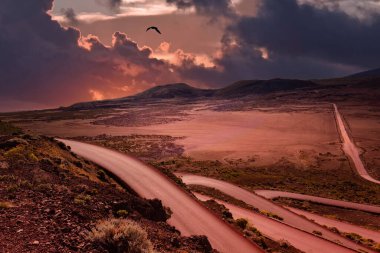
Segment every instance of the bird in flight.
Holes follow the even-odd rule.
[[[160,30],[156,27],[154,26],[150,26],[152,27],[148,27],[146,30],[146,32],[152,29],[153,31],[154,29],[157,33],[161,34]]]

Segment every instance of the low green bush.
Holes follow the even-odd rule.
[[[240,228],[245,229],[247,227],[248,223],[248,222],[247,220],[243,218],[240,218],[236,220],[236,223]]]

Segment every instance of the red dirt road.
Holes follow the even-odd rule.
[[[380,242],[380,232],[368,229],[358,226],[328,218],[318,215],[302,210],[294,208],[289,207],[285,207],[288,209],[297,214],[302,215],[311,220],[312,220],[321,225],[324,225],[328,227],[336,227],[339,231],[349,233],[355,233],[360,235],[364,238],[369,239],[371,239],[377,242]]]
[[[351,139],[347,131],[346,130],[344,122],[338,110],[337,106],[333,103],[335,115],[337,127],[338,127],[343,144],[342,148],[346,155],[349,157],[358,173],[361,177],[367,180],[380,185],[380,181],[375,179],[369,175],[361,159],[359,150]]]
[[[254,192],[258,195],[259,195],[268,199],[271,199],[279,197],[289,198],[292,199],[305,200],[317,203],[333,206],[341,207],[351,209],[364,211],[373,213],[380,214],[380,206],[375,206],[369,205],[350,202],[343,201],[331,199],[307,195],[295,193],[279,191],[265,190],[257,190]]]
[[[214,248],[221,252],[229,253],[233,252],[246,253],[264,252],[260,248],[245,238],[237,231],[220,219],[188,194],[176,185],[169,179],[154,168],[134,158],[108,149],[93,145],[69,140],[59,140],[71,147],[72,151],[81,156],[96,163],[111,172],[131,187],[135,192],[141,196],[148,199],[157,198],[161,200],[165,206],[170,207],[173,213],[168,222],[179,230],[184,236],[195,235],[206,235]]]
[[[184,183],[191,185],[200,185],[217,189],[229,195],[261,210],[269,211],[282,217],[284,223],[298,229],[311,233],[314,231],[318,231],[322,232],[322,237],[333,242],[338,242],[348,248],[356,250],[362,250],[366,252],[374,252],[367,248],[357,244],[339,235],[334,233],[329,230],[294,213],[266,199],[232,184],[222,181],[210,178],[195,175],[183,174],[178,174]],[[325,252],[334,252],[326,250]]]
[[[258,229],[264,235],[276,241],[285,240],[298,249],[307,253],[331,252],[338,253],[354,252],[354,251],[314,235],[292,227],[277,221],[243,208],[218,200],[213,199],[227,208],[233,214],[234,219],[243,218],[248,220],[250,225],[251,225]],[[199,194],[194,194],[197,198],[203,201],[208,200],[212,198]]]

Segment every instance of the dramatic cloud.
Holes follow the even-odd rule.
[[[61,11],[64,16],[65,21],[69,24],[74,26],[79,24],[79,21],[75,12],[74,9],[70,8],[66,8],[68,9],[62,9]]]
[[[300,5],[294,0],[266,0],[263,4],[258,17],[254,18],[242,18],[228,29],[227,35],[238,41],[239,45],[245,47],[254,46],[255,48],[264,47],[274,54],[284,56],[310,58],[330,62],[336,64],[340,64],[364,67],[365,68],[377,67],[379,65],[380,43],[380,34],[377,32],[380,28],[380,16],[376,16],[371,24],[361,22],[343,13],[322,9],[317,9],[308,5]]]
[[[110,45],[106,46],[94,35],[83,36],[74,28],[64,28],[49,15],[54,0],[0,0],[0,101],[14,101],[18,104],[49,105],[54,106],[86,100],[117,97],[131,94],[158,84],[182,81],[201,86],[218,87],[242,79],[259,79],[280,77],[289,78],[315,78],[345,75],[360,70],[380,67],[380,13],[377,1],[324,0],[252,0],[249,6],[256,12],[252,15],[237,11],[237,6],[245,6],[248,0],[165,0],[166,7],[192,10],[192,15],[180,11],[166,19],[159,26],[167,31],[161,37],[146,33],[142,30],[140,39],[150,35],[149,40],[156,40],[155,50],[140,46],[125,34],[114,31]],[[208,51],[218,47],[212,42],[196,39],[201,32],[210,34],[208,16],[214,20],[224,17],[229,18],[216,23],[223,31],[219,49],[213,54]],[[108,14],[116,19],[126,11],[122,8],[133,8],[140,13],[148,0],[124,1],[95,0],[114,8],[124,11],[119,14]],[[184,23],[186,33],[170,30],[170,23],[191,16],[197,17],[198,23]],[[76,15],[74,10],[66,7],[61,18],[72,25],[81,20],[78,27],[83,26],[83,19]],[[186,50],[175,44],[176,35],[177,41],[186,40],[198,45]],[[155,10],[162,10],[157,0],[148,3]],[[200,45],[207,45],[208,53],[197,51]],[[122,23],[119,30],[126,26]],[[220,37],[219,33],[211,38]],[[127,20],[141,20],[136,18]]]
[[[359,19],[360,21],[371,22],[373,18],[376,18],[380,13],[380,1],[376,0],[368,0],[364,1],[352,0],[297,0],[301,4],[307,4],[315,7],[321,9],[326,9],[332,11],[339,11],[345,13],[350,16]]]
[[[378,67],[380,63],[378,56],[380,52],[380,36],[378,32],[380,28],[380,15],[373,16],[371,22],[364,22],[338,9],[333,8],[317,7],[309,1],[309,3],[299,3],[295,0],[266,0],[261,2],[261,7],[256,16],[252,17],[237,17],[227,28],[221,42],[222,46],[218,56],[214,59],[216,68],[212,69],[205,69],[198,66],[192,66],[191,61],[186,61],[183,69],[180,70],[183,76],[206,80],[217,85],[223,82],[242,79],[284,77],[291,78],[314,78],[344,75],[353,71]]]
[[[167,3],[176,5],[178,9],[186,9],[195,8],[196,12],[200,14],[205,15],[203,14],[211,15],[214,17],[226,17],[234,15],[234,12],[232,6],[231,0],[166,0]]]
[[[96,0],[96,2],[102,5],[108,6],[111,10],[118,12],[119,11],[121,6],[123,2],[123,0]]]
[[[64,29],[46,13],[52,8],[52,0],[40,0],[31,2],[20,0],[2,0],[0,4],[0,55],[0,96],[19,100],[53,105],[69,103],[86,99],[99,98],[99,94],[105,97],[112,97],[130,94],[137,90],[130,90],[126,94],[126,87],[130,85],[141,89],[157,84],[177,80],[174,76],[165,62],[151,58],[152,51],[148,48],[141,48],[124,34],[119,32],[114,34],[112,47],[105,47],[95,36],[81,37],[79,31],[72,28]]]

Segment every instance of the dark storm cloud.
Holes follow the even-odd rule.
[[[96,3],[101,4],[99,5],[105,6],[109,8],[113,11],[117,12],[119,11],[122,4],[123,0],[96,0]]]
[[[332,11],[325,9],[318,9],[308,5],[299,5],[296,0],[265,0],[259,13],[259,17],[242,18],[228,29],[227,36],[231,36],[237,39],[241,45],[246,46],[265,47],[277,54],[292,57],[308,57],[341,64],[354,65],[369,68],[379,66],[380,44],[380,16],[375,17],[371,23],[363,22],[342,12]]]
[[[213,17],[226,16],[232,13],[222,39],[220,50],[214,60],[215,67],[211,68],[196,64],[195,56],[190,53],[183,56],[178,67],[152,57],[152,50],[148,48],[141,48],[124,34],[119,32],[114,33],[112,46],[106,47],[97,38],[91,36],[83,38],[78,30],[71,28],[62,28],[47,12],[52,8],[53,0],[0,0],[0,101],[4,98],[28,102],[35,102],[53,105],[66,104],[91,98],[90,94],[98,98],[124,95],[133,93],[156,84],[182,81],[213,86],[220,86],[237,80],[281,77],[296,78],[313,78],[345,75],[357,70],[379,67],[380,43],[380,16],[372,11],[370,20],[361,20],[339,9],[322,7],[311,4],[298,4],[296,0],[263,0],[257,15],[253,17],[239,16],[233,11],[229,0],[167,0],[169,4],[174,4],[179,8],[195,8],[198,14]],[[75,13],[68,12],[67,18],[75,19]],[[112,6],[119,1],[110,2]]]
[[[198,13],[204,15],[204,14],[208,15],[212,15],[214,17],[223,17],[230,16],[234,15],[234,11],[232,9],[231,4],[231,0],[166,0],[167,3],[176,5],[178,9],[187,9],[193,7],[194,7],[197,12]]]
[[[26,1],[22,0],[1,0],[0,5],[0,64],[0,99],[4,97],[12,99],[56,105],[61,103],[65,104],[90,98],[89,91],[96,90],[107,96],[114,94],[122,94],[121,89],[127,90],[130,84],[140,84],[145,87],[155,83],[161,83],[171,79],[171,75],[165,62],[150,58],[151,50],[147,48],[139,48],[136,43],[127,38],[125,34],[119,33],[114,34],[112,47],[105,47],[96,37],[81,38],[79,31],[72,28],[63,28],[46,13],[51,9],[53,1],[49,0]],[[77,45],[79,40],[82,46]]]
[[[111,8],[116,9],[120,8],[121,4],[122,4],[122,0],[108,0],[109,4]]]
[[[64,16],[66,22],[71,25],[75,25],[79,24],[79,21],[75,12],[73,8],[68,8],[66,9],[62,9],[61,12]]]
[[[222,41],[221,56],[215,59],[216,69],[205,69],[195,65],[188,61],[184,63],[184,68],[180,70],[183,76],[190,78],[209,81],[219,86],[221,82],[226,83],[241,79],[272,78],[276,77],[291,78],[318,78],[345,75],[358,70],[380,67],[380,41],[380,16],[372,14],[371,22],[363,21],[338,9],[317,7],[311,4],[300,4],[295,0],[266,0],[261,2],[261,7],[256,17],[236,17],[226,29]]]

